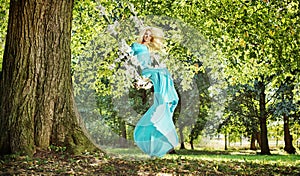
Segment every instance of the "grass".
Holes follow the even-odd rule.
[[[246,161],[250,162],[254,162],[262,164],[272,164],[276,163],[282,165],[300,165],[300,155],[295,155],[279,154],[274,152],[272,155],[266,155],[254,154],[253,151],[241,150],[243,151],[221,151],[193,150],[195,151],[187,150],[181,150],[177,151],[178,155],[176,156],[181,156],[186,158],[190,160],[194,159],[195,160],[199,160],[199,159],[203,160],[226,161],[235,161],[242,162]],[[169,155],[168,157],[174,157]]]
[[[169,154],[161,158],[150,158],[146,155],[142,153],[137,148],[125,149],[118,149],[106,149],[107,155],[99,153],[88,153],[75,156],[69,155],[60,151],[40,151],[32,158],[14,155],[1,160],[0,157],[0,175],[300,175],[300,155],[288,155],[281,151],[272,151],[272,155],[259,155],[252,151],[246,150],[232,150],[228,151],[203,149],[193,150],[176,150],[176,154]]]
[[[176,154],[171,155],[167,155],[163,158],[168,159],[172,159],[183,158],[191,160],[205,160],[226,161],[230,160],[239,161],[249,161],[261,163],[275,163],[295,165],[300,165],[300,155],[296,154],[292,155],[287,154],[280,150],[272,151],[272,155],[259,155],[256,151],[248,150],[228,150],[230,151],[219,150],[203,149],[189,150],[183,149],[185,150],[176,150]],[[137,148],[129,148],[124,149],[120,148],[116,148],[112,149],[108,149],[105,151],[113,156],[126,159],[150,159],[147,155],[143,153]]]

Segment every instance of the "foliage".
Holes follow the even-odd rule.
[[[243,134],[249,138],[254,132],[259,132],[259,123],[258,116],[259,110],[258,94],[254,88],[250,85],[235,85],[233,86],[229,86],[228,93],[231,96],[227,103],[224,116],[225,119],[221,125],[220,123],[220,131],[225,131],[228,133],[236,133]]]
[[[0,73],[2,69],[2,63],[4,51],[5,41],[6,37],[6,33],[8,21],[9,0],[0,0],[0,5],[1,3],[0,10]]]

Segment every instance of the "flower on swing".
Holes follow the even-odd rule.
[[[135,87],[139,89],[149,89],[153,86],[149,79],[147,78],[142,77],[144,78],[140,77],[139,77],[135,83]]]
[[[132,50],[131,47],[128,45],[124,39],[122,39],[119,46],[119,50],[123,53],[126,54],[124,53],[129,54],[133,51]]]

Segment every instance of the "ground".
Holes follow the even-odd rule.
[[[267,157],[269,156],[261,156],[251,155],[250,157],[241,153],[235,154],[223,151],[177,151],[177,154],[169,155],[163,158],[133,159],[128,159],[111,156],[101,153],[87,153],[80,155],[68,155],[61,151],[53,151],[39,151],[32,157],[13,155],[6,156],[0,159],[0,175],[300,175],[300,155],[287,156],[289,155]]]

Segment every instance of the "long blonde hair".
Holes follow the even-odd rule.
[[[146,44],[150,50],[161,50],[163,47],[164,34],[162,30],[158,28],[152,27],[144,27],[140,32],[139,36],[137,40],[137,42],[142,43],[143,41],[143,37],[146,32],[146,31],[150,31],[152,33],[152,37],[151,42],[150,42]]]

